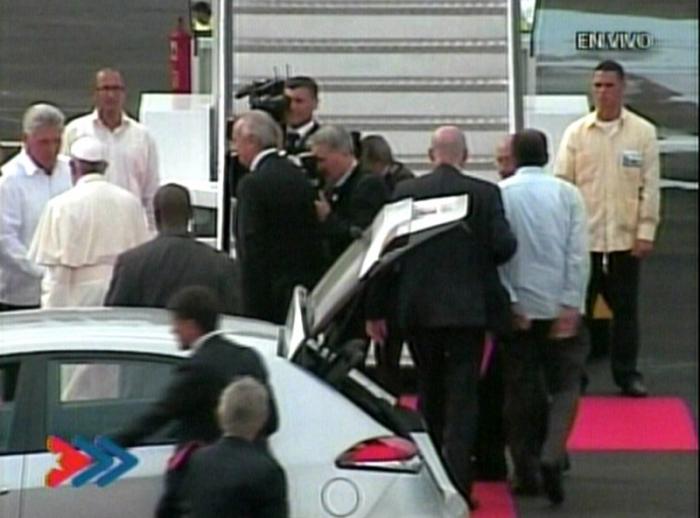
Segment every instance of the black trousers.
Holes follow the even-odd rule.
[[[164,489],[156,508],[155,514],[155,518],[179,518],[183,516],[185,511],[182,499],[186,473],[186,467],[184,466],[178,469],[166,471],[164,479]]]
[[[400,394],[402,389],[401,382],[401,372],[400,361],[403,344],[403,339],[390,330],[385,343],[375,348],[375,352],[377,364],[377,376],[381,384],[390,392],[394,394]]]
[[[22,310],[26,310],[39,309],[40,307],[39,305],[27,306],[21,306],[13,305],[2,303],[0,303],[0,312],[18,311]]]
[[[506,439],[503,418],[503,411],[505,392],[503,369],[503,355],[501,343],[493,337],[493,346],[489,363],[486,370],[480,378],[478,388],[478,420],[477,435],[474,453],[477,479],[486,480],[504,480],[507,476],[507,465],[505,455]]]
[[[639,351],[639,329],[638,306],[639,279],[640,263],[638,258],[632,256],[630,251],[605,254],[595,252],[591,253],[591,275],[587,291],[586,314],[588,321],[592,320],[595,301],[599,293],[602,295],[613,313],[612,330],[612,341],[610,345],[611,366],[614,382],[621,387],[636,379],[641,379],[641,374],[637,367]]]
[[[485,333],[483,328],[438,328],[416,330],[409,335],[409,344],[417,367],[419,394],[419,407],[427,423],[429,433],[437,448],[441,453],[449,474],[457,490],[466,497],[470,497],[473,479],[471,455],[476,435],[478,410],[477,387]]]
[[[529,330],[517,333],[503,348],[505,373],[506,391],[504,414],[507,432],[507,440],[513,460],[516,478],[520,484],[529,485],[535,483],[541,461],[550,464],[562,464],[566,453],[566,442],[576,414],[580,392],[580,381],[584,366],[587,346],[579,336],[555,341],[548,336],[552,325],[552,320],[535,320]]]

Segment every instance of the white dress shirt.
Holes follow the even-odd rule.
[[[278,154],[278,150],[275,148],[267,148],[258,153],[251,162],[250,169],[251,172],[256,170],[261,161],[268,156],[274,154]]]
[[[53,171],[50,175],[33,162],[24,149],[2,167],[0,179],[0,303],[19,306],[35,306],[40,304],[40,286],[43,270],[28,258],[28,249],[43,210],[50,199],[70,189],[71,185],[71,176],[67,158],[59,156]]]
[[[155,226],[152,202],[160,183],[157,149],[155,142],[144,125],[123,114],[121,125],[112,131],[100,121],[96,110],[91,113],[73,120],[65,128],[63,140],[64,149],[69,150],[72,143],[80,137],[87,135],[96,137],[106,148],[108,165],[105,175],[109,181],[127,190],[139,199],[147,215],[149,228],[154,231]]]
[[[288,133],[294,133],[298,135],[300,140],[305,139],[309,133],[313,130],[317,123],[317,120],[312,119],[304,124],[300,126],[295,128],[289,127],[288,129]]]
[[[119,254],[144,242],[148,239],[143,210],[138,200],[129,192],[108,182],[102,174],[89,174],[80,178],[75,187],[50,201],[38,225],[29,253],[36,263],[47,267],[42,283],[42,307],[102,306],[111,278],[114,263]]]

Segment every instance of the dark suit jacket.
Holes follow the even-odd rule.
[[[105,306],[127,306],[166,307],[171,296],[182,288],[195,285],[208,287],[217,294],[222,305],[222,311],[229,314],[235,314],[238,309],[237,274],[234,261],[225,254],[197,241],[187,234],[162,233],[152,240],[121,254],[117,260],[108,292],[105,299]]]
[[[153,434],[170,423],[176,423],[175,436],[179,444],[193,441],[210,443],[219,438],[221,433],[215,418],[215,412],[221,392],[234,378],[242,376],[251,376],[266,384],[268,377],[262,361],[256,352],[252,349],[234,344],[215,334],[203,342],[190,358],[183,362],[177,369],[169,386],[161,397],[148,411],[122,430],[113,436],[117,443],[126,447],[133,446],[140,440]],[[270,417],[263,434],[267,437],[276,431],[278,426],[278,416],[271,388],[268,384],[271,397],[270,406]]]
[[[322,264],[319,228],[314,205],[315,193],[301,170],[286,158],[275,154],[264,157],[256,169],[241,180],[238,191],[236,221],[236,248],[240,266],[243,310],[244,315],[283,324],[294,287],[300,284],[311,289],[320,276]]]
[[[364,172],[358,164],[347,179],[340,187],[332,189],[327,196],[332,209],[331,213],[322,225],[323,233],[330,255],[328,262],[332,264],[372,221],[387,200],[388,194],[383,181],[380,177]]]
[[[225,437],[210,446],[197,450],[189,460],[183,486],[183,498],[190,511],[189,518],[285,518],[289,517],[286,476],[283,470],[266,448],[239,438]]]
[[[381,318],[387,314],[388,292],[397,289],[397,316],[400,327],[409,334],[414,328],[495,327],[494,319],[506,317],[508,310],[508,298],[498,278],[497,265],[506,261],[515,253],[516,241],[505,217],[499,188],[494,184],[464,175],[454,167],[442,165],[426,176],[398,183],[394,195],[395,200],[406,198],[422,199],[468,193],[469,197],[468,213],[463,225],[437,236],[406,254],[399,262],[397,272],[394,277],[385,276],[371,288],[368,300],[368,319]]]
[[[410,170],[401,162],[395,162],[389,166],[389,170],[384,174],[383,178],[388,192],[393,194],[398,183],[415,178],[415,174]]]
[[[305,134],[303,138],[297,138],[298,134],[293,129],[289,128],[287,130],[286,143],[285,148],[288,155],[297,155],[301,153],[309,151],[309,145],[308,143],[311,136],[321,128],[320,124],[316,121],[314,121],[311,130]]]

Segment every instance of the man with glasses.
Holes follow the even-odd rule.
[[[107,68],[99,70],[95,76],[94,111],[71,121],[66,127],[63,142],[65,151],[79,138],[88,135],[97,138],[106,148],[109,166],[105,174],[107,180],[129,191],[139,199],[146,213],[150,230],[155,228],[152,200],[160,184],[157,151],[155,142],[144,126],[127,115],[124,109],[126,98],[126,88],[121,73],[116,70]]]

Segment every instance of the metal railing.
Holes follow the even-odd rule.
[[[509,131],[513,133],[522,129],[524,120],[523,99],[524,92],[522,83],[521,42],[520,26],[521,20],[521,12],[519,0],[509,0],[507,18],[508,22],[508,75],[510,79],[508,83],[509,111],[508,117],[509,121]]]

